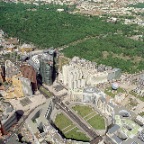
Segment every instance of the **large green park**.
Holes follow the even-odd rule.
[[[91,140],[78,128],[76,126],[67,116],[62,113],[61,113],[57,115],[55,121],[56,122],[54,122],[57,127],[63,134],[66,138],[71,139],[86,141],[87,141]]]
[[[17,4],[0,2],[0,29],[4,30],[8,37],[18,37],[21,43],[25,42],[35,44],[38,49],[48,48],[51,47],[58,48],[65,45],[68,45],[68,47],[62,51],[65,56],[69,57],[78,56],[93,61],[107,65],[121,68],[124,72],[128,72],[133,73],[144,69],[144,44],[143,40],[138,40],[136,41],[129,38],[135,35],[143,35],[144,29],[139,27],[135,25],[125,25],[120,22],[114,23],[110,23],[106,22],[106,18],[102,18],[94,16],[86,16],[78,14],[69,14],[72,13],[72,8],[66,6],[50,5],[40,5],[38,6],[30,4],[25,4],[19,3]],[[64,8],[65,12],[57,12],[57,8]],[[73,45],[70,44],[73,43]]]
[[[104,116],[102,116],[95,111],[91,106],[83,105],[76,105],[71,108],[80,116],[88,123],[90,124],[90,126],[97,130],[104,130],[105,128],[105,121],[103,117]]]

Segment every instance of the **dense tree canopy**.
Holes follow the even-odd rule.
[[[132,4],[128,6],[132,7],[139,8],[144,8],[144,3],[138,3],[134,5]]]
[[[98,62],[99,64],[103,64],[115,67],[119,67],[120,68],[124,71],[132,73],[140,70],[144,69],[144,64],[143,66],[144,58],[144,42],[135,41],[125,37],[118,35],[108,35],[107,37],[99,38],[95,38],[87,40],[74,46],[70,46],[70,47],[63,50],[64,54],[69,57],[71,58],[74,56],[79,56],[82,58],[84,58],[89,59],[89,60]],[[134,59],[139,57],[141,59],[140,62],[135,62],[136,60]],[[103,52],[107,51],[107,56],[105,57],[103,53]],[[127,55],[128,59],[123,58]],[[124,57],[121,57],[121,53],[122,55]]]
[[[74,46],[71,46],[63,51],[65,55],[69,57],[78,56],[94,61],[115,67],[120,67],[123,71],[133,72],[144,69],[144,64],[143,66],[144,58],[144,42],[136,41],[132,40],[127,37],[137,34],[142,34],[144,31],[138,31],[136,25],[127,26],[129,25],[124,25],[119,22],[115,24],[106,22],[105,18],[101,18],[93,16],[85,16],[77,14],[71,14],[68,12],[72,9],[66,6],[48,5],[42,5],[38,6],[34,5],[30,5],[19,3],[18,4],[12,3],[8,3],[0,2],[0,29],[3,29],[9,36],[18,37],[22,42],[33,43],[39,48],[58,47],[63,45],[68,44],[74,41],[81,40],[85,38],[91,38]],[[119,57],[120,53],[130,58],[128,60]],[[63,12],[57,12],[57,8],[63,8],[66,10]],[[140,57],[140,61],[136,63],[134,60],[136,56]],[[107,57],[103,57],[103,52],[105,51],[109,52]],[[113,54],[119,55],[118,57],[114,56]],[[96,36],[98,38],[92,38]]]
[[[133,27],[126,26],[119,23],[115,24],[104,22],[106,21],[97,17],[93,17],[78,15],[73,15],[68,13],[69,9],[65,6],[63,6],[65,10],[64,12],[57,12],[56,10],[57,8],[61,8],[62,6],[48,5],[37,6],[33,5],[25,5],[21,3],[16,4],[12,3],[6,3],[0,2],[0,28],[1,28],[11,36],[15,36],[20,38],[20,40],[27,42],[31,42],[41,47],[50,47],[52,46],[57,47],[62,45],[67,44],[78,39],[81,39],[87,36],[94,36],[102,34],[106,34],[111,33],[120,32],[125,35],[130,35],[133,31]]]

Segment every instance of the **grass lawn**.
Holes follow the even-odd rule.
[[[89,106],[85,106],[77,105],[71,108],[78,113],[81,117],[83,117],[87,115],[92,112],[93,112],[93,109]]]
[[[102,116],[101,116],[95,112],[92,108],[93,107],[82,105],[84,106],[79,105],[75,105],[77,106],[72,107],[76,112],[77,110],[78,115],[79,115],[93,127],[93,128],[98,129],[105,129],[105,121]],[[95,117],[92,117],[93,116]],[[92,119],[89,119],[90,118]]]
[[[105,129],[105,121],[103,117],[98,114],[99,115],[95,115],[94,117],[89,120],[88,121],[89,124],[94,128],[98,130]]]
[[[72,121],[68,119],[65,115],[61,113],[62,114],[59,114],[56,116],[55,123],[57,127],[61,130],[68,126],[74,124],[71,122]]]
[[[68,138],[74,139],[77,140],[89,141],[89,138],[77,128],[74,128],[73,130],[65,134],[65,137]]]
[[[51,93],[46,89],[42,87],[40,87],[41,92],[42,91],[50,97],[52,96],[52,93]]]
[[[61,113],[62,114],[59,114],[57,115],[55,120],[55,124],[62,132],[66,138],[71,139],[79,140],[84,141],[89,141],[89,138],[76,127],[75,126],[72,122],[72,121],[68,119],[65,115]],[[68,132],[66,131],[71,130]]]
[[[85,117],[84,118],[86,121],[96,114],[96,112],[93,112],[91,113]]]
[[[118,93],[124,93],[125,92],[124,89],[123,89],[119,87],[117,90]]]
[[[76,126],[73,124],[71,125],[70,125],[62,130],[63,133],[65,133],[70,130],[74,128]]]
[[[114,98],[115,96],[116,95],[120,93],[124,93],[125,92],[124,89],[120,88],[120,86],[117,90],[113,90],[110,86],[109,88],[106,88],[104,92],[108,95]]]
[[[114,95],[116,94],[112,93],[112,89],[110,88],[109,88],[104,91],[107,95],[108,95],[114,98],[116,96]]]

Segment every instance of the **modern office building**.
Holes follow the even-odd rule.
[[[54,60],[55,50],[51,49],[47,49],[49,50],[38,51],[37,53],[31,52],[29,55],[30,59],[29,57],[29,60],[27,60],[28,64],[32,66],[38,75],[40,75],[41,79],[42,79],[42,83],[44,83],[48,85],[51,85],[53,81],[54,77],[54,62],[55,64]]]
[[[40,59],[40,74],[42,78],[42,82],[48,85],[51,85],[52,83],[53,68],[53,62],[45,60],[46,59]]]
[[[70,100],[73,101],[78,102],[89,103],[93,103],[93,104],[97,103],[98,99],[101,97],[102,99],[106,99],[106,94],[98,89],[99,88],[93,87],[88,86],[83,89],[70,90],[69,92]]]
[[[40,65],[40,60],[41,58],[46,60],[49,61],[53,62],[54,60],[54,52],[56,51],[52,50],[48,49],[49,50],[42,50],[38,51],[34,52],[36,51],[28,53],[27,57],[30,59],[27,60],[28,64],[29,64],[35,69],[37,73],[39,73]]]

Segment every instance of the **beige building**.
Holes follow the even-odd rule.
[[[95,86],[100,83],[104,83],[108,81],[107,79],[108,75],[107,71],[101,72],[99,72],[97,71],[95,63],[93,63],[84,59],[76,59],[78,60],[73,59],[70,63],[69,65],[64,65],[62,68],[62,73],[59,74],[59,81],[61,82],[70,89],[80,89],[85,87],[86,85]]]
[[[26,96],[28,96],[32,95],[32,91],[31,84],[30,80],[27,78],[25,78],[21,76],[14,75],[12,78],[12,87],[10,87],[7,91],[7,95],[4,97],[9,98],[18,98]]]

